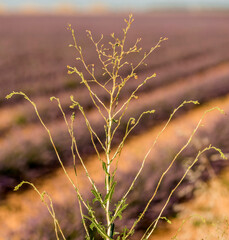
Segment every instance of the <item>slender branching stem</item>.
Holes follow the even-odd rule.
[[[40,122],[48,134],[49,138],[62,169],[64,173],[76,192],[79,206],[79,210],[86,236],[86,240],[96,239],[91,232],[95,228],[100,237],[106,240],[111,240],[115,239],[124,240],[129,238],[134,233],[136,226],[142,219],[156,195],[161,184],[166,174],[167,174],[183,151],[188,147],[207,113],[216,109],[222,112],[221,108],[215,107],[205,112],[201,118],[185,144],[169,163],[167,168],[162,174],[151,197],[148,201],[142,212],[133,223],[130,230],[126,229],[116,237],[115,227],[116,219],[121,216],[128,205],[126,202],[128,196],[138,179],[152,150],[156,144],[160,136],[166,129],[176,112],[186,104],[200,104],[196,101],[185,101],[174,110],[165,124],[156,136],[155,140],[144,156],[140,166],[129,187],[124,192],[123,196],[113,205],[113,195],[116,183],[115,178],[121,153],[127,138],[133,130],[140,122],[144,115],[149,114],[153,114],[156,110],[151,110],[140,113],[137,119],[129,116],[129,120],[126,124],[126,128],[124,135],[119,144],[113,149],[113,141],[121,125],[129,107],[133,99],[137,99],[136,93],[149,81],[156,77],[155,73],[142,80],[138,80],[137,70],[143,65],[147,59],[160,45],[166,38],[161,37],[157,43],[146,52],[144,54],[136,64],[130,63],[125,58],[132,53],[140,53],[142,49],[137,46],[141,39],[137,39],[134,45],[126,49],[125,45],[129,29],[134,20],[131,14],[128,19],[125,19],[126,25],[123,29],[123,34],[120,40],[113,32],[111,36],[112,41],[108,43],[106,48],[102,42],[103,34],[97,42],[93,37],[91,31],[87,31],[88,37],[94,45],[101,65],[103,78],[98,78],[95,73],[95,65],[86,63],[82,48],[77,43],[74,30],[69,26],[74,43],[69,45],[76,50],[77,56],[76,60],[80,63],[83,68],[67,66],[68,70],[68,74],[77,74],[85,88],[88,90],[91,100],[94,105],[95,109],[103,122],[105,131],[105,140],[90,123],[88,115],[80,104],[74,100],[73,96],[70,97],[72,104],[70,108],[77,108],[85,122],[90,135],[90,139],[97,155],[98,161],[102,166],[104,172],[105,186],[105,195],[100,191],[99,186],[91,175],[79,151],[73,128],[75,116],[75,111],[71,116],[71,123],[69,123],[64,111],[61,106],[59,98],[51,97],[51,101],[55,99],[62,114],[71,140],[71,151],[76,180],[72,179],[65,168],[50,131],[42,119],[39,113],[36,105],[27,95],[22,92],[13,92],[5,98],[10,98],[14,95],[21,95],[32,104]],[[162,215],[172,196],[175,191],[180,185],[192,167],[198,160],[201,154],[212,149],[220,153],[221,157],[225,158],[225,155],[219,149],[211,145],[199,151],[196,157],[188,167],[176,186],[171,191],[156,219],[150,224],[140,240],[148,240],[154,231],[160,219],[166,219]],[[77,159],[81,165],[91,187],[91,192],[94,196],[92,203],[98,201],[103,212],[104,226],[96,214],[96,210],[90,202],[85,200],[82,194],[79,190],[78,178]],[[36,187],[30,182],[24,181],[15,187],[15,191],[25,183],[31,185],[38,194],[46,206],[53,220],[56,239],[59,240],[61,235],[63,240],[66,240],[56,216],[51,198],[46,192],[40,193]],[[124,89],[130,80],[139,81],[136,88],[135,86],[128,95],[124,94]],[[104,90],[107,95],[105,101],[102,95],[98,94],[98,90]],[[126,66],[129,73],[124,75],[121,71]]]

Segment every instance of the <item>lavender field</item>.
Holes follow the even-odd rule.
[[[13,187],[23,180],[35,181],[48,176],[59,169],[59,165],[47,135],[39,121],[30,103],[22,97],[15,97],[9,100],[4,99],[6,95],[13,91],[23,91],[35,102],[42,117],[50,129],[64,163],[68,166],[72,166],[71,153],[71,140],[68,135],[64,121],[57,105],[48,99],[52,96],[59,97],[68,119],[71,115],[70,102],[70,95],[80,102],[98,135],[104,140],[104,124],[98,114],[91,101],[87,90],[75,75],[67,75],[67,65],[75,66],[76,52],[68,46],[72,41],[71,33],[66,29],[69,22],[75,30],[77,40],[82,49],[87,63],[97,65],[95,72],[97,78],[106,81],[99,66],[95,48],[86,34],[87,29],[91,30],[95,39],[99,39],[100,35],[104,34],[105,41],[110,41],[109,35],[113,32],[119,36],[122,32],[124,13],[110,16],[4,16],[0,16],[0,172],[0,198],[4,203],[12,191]],[[128,61],[135,63],[162,37],[168,37],[167,41],[148,58],[146,66],[141,66],[137,72],[138,78],[129,82],[124,93],[120,95],[119,102],[125,102],[127,97],[145,77],[156,73],[157,77],[149,81],[138,93],[139,98],[131,103],[121,126],[115,137],[115,144],[121,139],[127,123],[130,117],[137,117],[144,111],[156,109],[154,117],[144,117],[140,126],[130,135],[137,138],[159,125],[169,117],[175,107],[179,106],[184,100],[198,100],[204,107],[220,100],[226,108],[224,112],[229,113],[229,103],[228,99],[229,89],[229,12],[177,12],[171,13],[149,13],[133,15],[135,20],[131,28],[127,39],[129,45],[133,45],[137,38],[142,38],[140,44],[144,51],[138,55],[134,54]],[[151,157],[147,170],[137,186],[138,193],[132,197],[135,201],[123,221],[128,224],[134,216],[139,214],[146,203],[146,199],[139,200],[141,185],[146,186],[145,194],[147,197],[155,186],[153,183],[149,188],[149,183],[158,179],[158,173],[152,176],[155,166],[162,168],[170,156],[162,155],[160,159]],[[46,211],[42,211],[39,217],[31,218],[28,228],[23,227],[15,232],[13,228],[8,231],[12,239],[53,239],[51,221],[47,223]],[[200,131],[198,137],[199,141],[207,137],[209,142],[221,148],[225,153],[229,153],[229,135],[228,115],[216,120],[208,131]],[[82,155],[87,157],[95,153],[83,116],[77,111],[75,128],[79,150]],[[63,224],[70,239],[80,239],[81,230],[75,215],[72,216],[71,209],[74,203],[69,200],[64,207],[57,204],[58,211],[70,221],[74,221],[75,226],[69,226],[67,220]],[[167,186],[171,182],[171,189],[183,172],[182,165],[178,163],[176,167],[179,174],[169,176],[162,187],[159,197],[155,201],[155,205],[168,194]],[[142,231],[157,214],[161,204],[158,204],[158,210],[152,207],[137,230]],[[125,187],[133,176],[134,168],[129,171],[128,176],[120,174],[121,184],[120,190]],[[196,105],[188,105],[176,114],[176,118],[181,118],[191,111],[195,111]],[[217,173],[228,164],[224,161],[217,159],[211,164]],[[172,207],[173,202],[186,200],[192,197],[192,193],[185,197],[175,196],[166,214],[174,214]],[[195,143],[182,157],[186,159],[196,153]],[[96,92],[104,102],[108,101],[106,94],[95,87]],[[205,180],[211,177],[205,171],[201,177]],[[130,71],[126,68],[122,69],[123,76]],[[212,159],[213,153],[209,153],[208,159]],[[39,238],[35,230],[38,225]],[[173,155],[175,151],[171,148],[170,154]],[[121,194],[117,191],[117,197]]]

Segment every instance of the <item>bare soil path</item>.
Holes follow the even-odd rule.
[[[167,224],[163,227],[156,231],[151,240],[211,240],[228,240],[229,238],[229,173],[228,169],[225,171],[216,178],[207,183],[203,183],[195,193],[195,198],[189,202],[179,205],[180,214],[175,219],[171,219],[172,224]]]

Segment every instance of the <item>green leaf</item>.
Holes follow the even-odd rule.
[[[107,169],[106,163],[104,162],[102,162],[102,166],[104,171],[105,171],[106,174],[108,174]]]
[[[96,197],[93,199],[93,203],[97,202],[96,201],[100,202],[101,200],[100,201],[101,197],[101,193],[100,193],[94,188],[95,189],[91,189],[92,194]]]
[[[112,120],[115,124],[116,123],[119,121],[113,118]]]
[[[114,181],[111,186],[110,190],[109,191],[106,195],[104,200],[104,204],[106,204],[106,203],[110,198],[111,200],[115,189],[115,187],[117,183],[118,182]]]
[[[125,210],[128,205],[127,203],[126,205],[126,199],[119,201],[117,205],[116,206],[116,210],[118,206],[119,208],[119,209],[116,215],[118,218],[119,216],[120,221],[122,218],[122,214],[124,210]]]
[[[129,231],[129,229],[125,226],[123,230],[122,237],[122,239],[125,239],[126,236]]]
[[[91,231],[92,230],[95,228],[95,224],[92,222],[89,227],[90,227]]]
[[[114,229],[115,225],[113,222],[111,225],[110,234],[110,236],[108,237],[113,238],[114,233]]]

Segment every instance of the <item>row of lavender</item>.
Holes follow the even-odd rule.
[[[61,155],[66,163],[70,157],[70,139],[67,135],[66,127],[57,106],[49,102],[48,97],[54,94],[60,98],[67,115],[70,115],[69,105],[70,103],[69,96],[73,95],[84,107],[87,111],[88,117],[92,122],[100,137],[103,138],[103,125],[94,109],[86,90],[79,83],[75,77],[68,77],[66,73],[66,64],[74,64],[75,53],[67,47],[72,41],[70,34],[65,29],[66,22],[71,22],[76,30],[77,38],[84,51],[88,63],[97,63],[94,47],[86,37],[85,29],[91,29],[95,34],[95,38],[99,38],[100,33],[104,33],[106,38],[110,31],[110,25],[114,32],[120,33],[123,16],[97,17],[78,17],[74,18],[56,17],[26,17],[12,16],[10,17],[1,17],[0,26],[1,37],[0,41],[1,49],[0,71],[1,105],[0,135],[1,141],[0,150],[0,193],[7,191],[19,181],[23,179],[31,180],[58,167],[58,163],[45,132],[40,125],[30,104],[21,98],[17,98],[10,103],[2,99],[5,95],[13,90],[26,92],[37,104],[42,116],[51,129]],[[129,34],[129,40],[132,44],[137,37],[143,36],[142,45],[146,51],[162,36],[166,36],[170,39],[163,47],[149,58],[147,66],[139,70],[138,79],[130,82],[119,101],[124,101],[128,93],[135,88],[139,81],[143,80],[148,75],[157,72],[159,76],[147,84],[139,94],[138,105],[133,102],[117,136],[117,141],[122,135],[122,131],[129,118],[138,116],[141,112],[150,109],[156,109],[157,112],[154,119],[144,118],[142,128],[137,129],[136,133],[154,125],[166,119],[174,107],[178,106],[184,100],[198,100],[203,103],[220,96],[226,95],[229,91],[228,78],[229,74],[228,70],[229,52],[225,50],[229,42],[229,35],[227,28],[229,17],[217,15],[204,16],[200,15],[152,15],[136,15],[136,22]],[[93,149],[90,143],[90,138],[82,117],[77,112],[76,121],[76,131],[80,151],[85,154],[93,153]],[[97,92],[105,102],[106,97],[102,92]],[[137,61],[140,56],[134,56],[133,61]],[[101,76],[99,69],[96,75]]]
[[[1,80],[0,78],[1,96],[3,96],[13,89],[16,90],[22,90],[31,95],[49,95],[53,93],[60,92],[75,86],[72,82],[76,79],[71,79],[66,76],[66,65],[74,62],[75,51],[68,48],[68,44],[72,42],[71,35],[66,29],[67,23],[71,23],[75,29],[78,42],[82,46],[86,59],[90,63],[96,63],[97,59],[93,44],[87,38],[85,30],[90,29],[97,40],[103,32],[106,37],[112,32],[122,34],[121,27],[124,26],[123,21],[123,16],[91,17],[21,17],[13,17],[1,16],[0,27],[1,38],[0,39],[1,53],[0,64]],[[220,14],[215,16],[189,15],[175,14],[171,16],[150,14],[146,15],[135,16],[135,22],[129,34],[128,40],[132,45],[138,37],[142,37],[141,46],[147,51],[162,36],[168,37],[169,41],[158,51],[149,58],[147,70],[156,71],[158,67],[173,63],[182,64],[185,59],[188,62],[198,62],[201,66],[203,58],[210,59],[217,58],[218,62],[228,60],[227,51],[224,51],[229,42],[228,25],[229,18],[226,15],[221,17]]]

